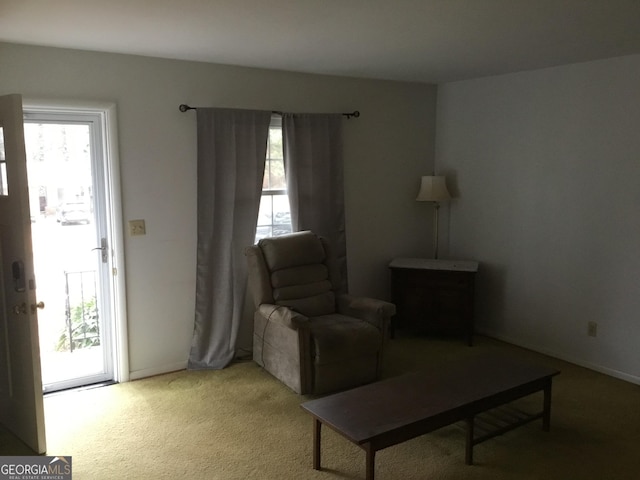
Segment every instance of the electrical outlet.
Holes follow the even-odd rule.
[[[129,223],[129,232],[131,236],[136,236],[145,235],[146,231],[145,220],[141,219],[139,220],[131,220],[127,223]]]
[[[597,335],[597,323],[593,321],[589,321],[588,323],[587,332],[588,336],[592,337],[596,337]]]

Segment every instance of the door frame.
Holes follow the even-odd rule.
[[[112,272],[109,287],[111,291],[110,308],[113,319],[113,332],[114,380],[119,383],[128,382],[130,378],[128,346],[124,246],[124,239],[120,176],[120,167],[117,138],[117,112],[115,103],[107,102],[64,100],[52,100],[32,98],[23,98],[23,110],[26,116],[31,112],[52,113],[96,113],[100,116],[103,141],[105,150],[103,156],[103,183],[106,210],[104,214],[107,227],[107,242],[110,247]]]

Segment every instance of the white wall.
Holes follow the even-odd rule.
[[[448,211],[449,256],[477,259],[482,264],[477,283],[478,329],[486,333],[639,383],[640,379],[640,92],[640,55],[441,85],[438,91],[436,150],[436,168],[448,173],[460,194]],[[598,322],[597,338],[587,336],[588,321]]]
[[[421,175],[432,171],[436,90],[434,86],[307,75],[150,58],[14,45],[0,43],[0,94],[20,93],[27,97],[97,101],[112,101],[117,103],[124,219],[146,219],[147,236],[125,238],[129,333],[130,366],[133,378],[185,367],[193,327],[196,239],[196,144],[195,113],[179,113],[178,104],[308,112],[361,112],[360,119],[345,120],[345,190],[350,284],[351,292],[388,298],[388,261],[396,255],[425,255],[429,250],[431,237],[425,211],[414,200]]]

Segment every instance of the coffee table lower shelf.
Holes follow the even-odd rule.
[[[366,480],[374,480],[376,452],[454,423],[464,421],[466,428],[465,462],[473,465],[473,446],[538,419],[542,419],[543,430],[548,431],[550,426],[552,378],[560,372],[549,367],[527,364],[513,357],[493,356],[475,356],[464,361],[439,366],[433,370],[400,376],[304,403],[300,406],[313,416],[313,469],[321,470],[321,434],[323,424],[329,427],[366,451]],[[540,391],[544,393],[542,411],[532,414],[505,409],[506,404]],[[483,432],[476,435],[481,423]],[[494,425],[487,431],[483,426]]]

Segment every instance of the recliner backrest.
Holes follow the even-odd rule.
[[[330,269],[331,264],[326,246],[320,237],[309,231],[304,231],[278,237],[266,238],[259,241],[258,246],[262,252],[269,274],[273,297],[275,304],[287,306],[300,313],[307,316],[317,316],[335,313],[336,307],[334,278]]]

